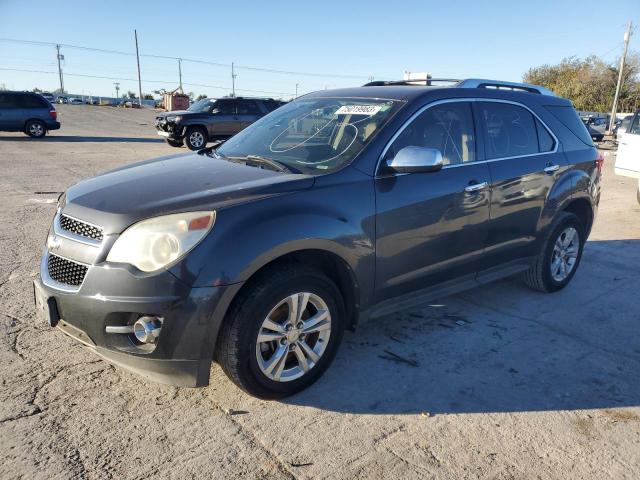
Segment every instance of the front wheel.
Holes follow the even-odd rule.
[[[565,287],[571,280],[575,274],[580,262],[586,237],[584,227],[578,218],[573,213],[562,212],[551,226],[540,252],[534,264],[525,275],[525,281],[533,289],[545,292],[555,292]]]
[[[198,127],[189,127],[186,132],[185,137],[185,142],[187,147],[191,150],[197,150],[201,149],[205,147],[207,143],[207,133],[202,128]]]
[[[46,128],[45,124],[41,121],[37,120],[33,120],[26,123],[25,129],[25,133],[29,136],[33,138],[41,138],[45,136],[46,132]]]
[[[345,321],[345,310],[340,292],[333,282],[319,272],[301,267],[285,267],[261,276],[237,300],[222,328],[217,348],[217,360],[228,377],[243,390],[255,396],[267,399],[284,397],[300,391],[314,383],[327,369],[335,355],[342,337]]]

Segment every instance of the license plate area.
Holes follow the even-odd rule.
[[[34,292],[34,299],[37,317],[52,327],[54,327],[59,323],[60,318],[55,298],[49,297],[39,284],[39,283],[35,281],[33,282]]]

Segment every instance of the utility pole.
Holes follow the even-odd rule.
[[[295,97],[293,98],[297,98],[298,96],[298,88],[299,84],[297,82],[295,85]]]
[[[60,45],[58,44],[56,45],[57,55],[57,60],[59,72],[60,88],[60,93],[61,95],[64,93],[63,72],[62,74],[61,64],[61,60],[64,60],[64,56],[60,54]]]
[[[119,99],[119,87],[120,83],[118,82],[114,82],[115,89],[116,93],[116,99]]]
[[[232,97],[236,98],[235,89],[235,79],[237,75],[236,76],[234,68],[234,64],[232,61],[231,68],[232,86]]]
[[[609,129],[608,128],[610,134],[612,132],[615,124],[617,108],[618,99],[623,77],[624,66],[625,64],[629,41],[631,36],[632,30],[632,22],[630,21],[628,25],[628,28],[624,36],[624,51],[622,56],[617,84],[614,99],[612,111],[610,120]]]
[[[138,73],[139,93],[139,104],[142,108],[142,98],[141,80],[140,65],[139,56],[138,45],[137,30],[134,29],[135,41],[136,47],[137,69]]]
[[[181,93],[183,93],[182,76],[181,67],[181,63],[182,59],[178,57],[179,80],[179,86]]]

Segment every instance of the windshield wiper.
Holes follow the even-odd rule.
[[[250,154],[245,156],[223,156],[222,158],[231,160],[232,161],[243,161],[247,165],[255,166],[261,168],[262,165],[265,165],[276,171],[284,173],[301,173],[299,170],[272,159],[260,155]]]

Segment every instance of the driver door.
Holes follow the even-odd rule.
[[[228,137],[234,135],[238,131],[235,126],[238,121],[236,99],[228,98],[217,100],[214,104],[211,111],[211,120],[208,125],[209,138],[222,137]]]
[[[382,170],[375,179],[377,212],[376,229],[376,297],[378,302],[416,290],[427,288],[447,281],[466,277],[472,281],[482,266],[482,254],[486,243],[490,203],[490,176],[487,164],[483,162],[478,163],[478,150],[471,103],[466,100],[437,104],[426,109],[397,136],[383,158],[385,163],[405,146],[433,147],[442,153],[444,167],[437,172],[399,174]]]

